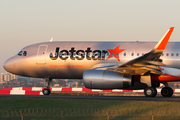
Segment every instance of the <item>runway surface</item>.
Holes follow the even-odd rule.
[[[70,95],[51,95],[47,96],[41,95],[0,95],[0,98],[5,97],[10,97],[14,98],[12,97],[27,98],[43,98],[50,99],[48,98],[61,99],[91,99],[106,100],[129,100],[144,101],[163,101],[176,102],[180,102],[180,97],[163,97],[159,96],[155,97],[151,97],[137,96],[86,96]]]

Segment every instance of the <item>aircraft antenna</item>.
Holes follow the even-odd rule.
[[[54,41],[53,40],[53,38],[51,38],[50,42]]]

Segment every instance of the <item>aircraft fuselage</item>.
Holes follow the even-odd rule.
[[[5,62],[5,69],[10,72],[16,74],[23,76],[42,78],[49,78],[70,79],[81,79],[84,71],[98,67],[110,65],[117,65],[122,64],[132,59],[136,58],[145,54],[151,50],[156,44],[156,42],[46,42],[44,43],[40,43],[28,46],[22,49],[22,55],[16,55]],[[175,69],[180,69],[180,42],[169,42],[166,48],[161,57],[163,59],[163,63],[167,65],[166,67],[177,68]],[[24,57],[23,52],[26,51],[26,55]]]

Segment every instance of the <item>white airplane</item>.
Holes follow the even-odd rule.
[[[157,44],[154,42],[80,42],[82,41],[76,42],[71,41],[65,42],[59,42],[61,41],[53,42],[47,42],[35,44],[28,46],[24,48],[16,55],[7,60],[4,64],[4,69],[9,72],[17,75],[31,77],[41,78],[45,78],[48,84],[47,88],[43,90],[44,95],[48,95],[52,92],[49,90],[51,79],[83,79],[86,88],[95,89],[126,89],[130,90],[139,89],[144,89],[144,93],[146,97],[155,97],[157,93],[156,87],[159,87],[160,83],[163,83],[165,86],[161,91],[162,96],[167,97],[171,97],[173,94],[173,90],[168,86],[168,82],[175,81],[180,81],[180,42],[172,42],[168,43],[168,41],[174,28],[175,27],[171,27],[164,36]]]

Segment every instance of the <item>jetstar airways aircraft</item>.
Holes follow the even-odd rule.
[[[156,87],[159,87],[160,83],[163,83],[165,86],[161,91],[162,96],[169,97],[173,95],[173,90],[169,87],[167,82],[176,81],[180,81],[180,42],[172,42],[168,43],[168,41],[174,28],[175,27],[171,27],[164,36],[158,43],[154,42],[69,42],[47,42],[35,44],[28,46],[24,48],[16,55],[7,60],[4,64],[4,69],[9,72],[17,75],[40,78],[45,78],[48,84],[47,88],[43,90],[44,95],[48,95],[52,92],[49,90],[51,79],[83,79],[85,87],[92,89],[144,89],[145,96],[150,97],[155,97],[157,93]]]

